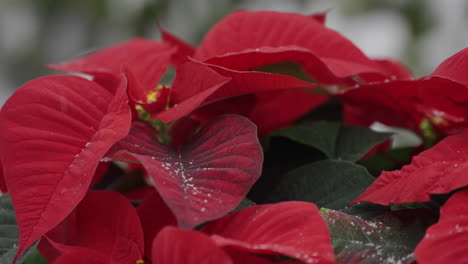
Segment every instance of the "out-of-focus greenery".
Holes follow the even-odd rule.
[[[422,37],[438,22],[432,17],[429,6],[430,1],[422,0],[387,0],[377,1],[373,0],[333,1],[319,0],[290,0],[286,1],[266,0],[220,0],[214,1],[202,0],[37,0],[1,0],[0,5],[0,72],[0,92],[13,89],[28,80],[50,73],[42,65],[72,58],[87,51],[106,46],[134,36],[139,36],[155,38],[158,34],[155,26],[157,22],[188,41],[195,44],[201,40],[204,33],[217,21],[228,13],[240,8],[271,9],[281,9],[285,6],[286,11],[297,11],[303,13],[319,12],[329,8],[334,15],[338,14],[344,19],[361,16],[380,10],[395,12],[404,19],[411,36],[402,43],[396,43],[403,46],[404,53],[399,57],[418,72],[426,72],[425,66],[421,64],[420,46]],[[25,37],[28,43],[14,44],[18,35],[30,34]],[[28,25],[34,29],[27,30]],[[23,21],[30,21],[29,25]]]

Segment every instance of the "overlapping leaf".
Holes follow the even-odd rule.
[[[386,205],[393,203],[398,204],[418,202],[426,202],[430,200],[430,195],[448,193],[459,188],[468,186],[468,179],[466,176],[466,171],[468,167],[468,130],[460,134],[451,136],[446,138],[430,149],[423,152],[413,158],[411,164],[404,166],[401,170],[393,171],[383,172],[371,186],[352,203],[363,201]]]
[[[335,263],[334,259],[333,250],[330,243],[330,237],[325,223],[314,204],[303,202],[283,202],[283,203],[252,206],[243,210],[233,213],[206,225],[202,230],[211,235],[218,245],[228,247],[234,247],[244,251],[261,254],[282,255],[309,263]]]
[[[319,206],[334,209],[342,209],[366,189],[372,182],[374,177],[369,174],[365,168],[350,162],[331,160],[325,160],[308,164],[291,171],[284,176],[273,192],[269,194],[268,200],[272,202],[296,200],[302,201],[313,202]]]
[[[438,263],[468,263],[468,257],[466,247],[468,240],[468,190],[465,189],[454,194],[441,209],[439,222],[428,229],[424,238],[415,250],[415,255],[419,263],[427,264]]]
[[[153,179],[157,190],[177,218],[179,225],[186,227],[192,227],[209,220],[216,219],[234,209],[251,188],[260,175],[263,159],[263,153],[257,137],[256,126],[242,116],[222,116],[210,122],[196,135],[185,144],[176,148],[159,143],[151,132],[138,126],[134,126],[128,136],[114,147],[114,151],[122,151],[136,158],[145,168]]]
[[[100,191],[90,191],[76,209],[71,213],[69,217],[53,230],[47,234],[47,238],[51,241],[54,246],[65,255],[70,254],[78,250],[83,251],[90,250],[95,252],[94,255],[100,255],[90,258],[95,261],[105,260],[105,263],[115,263],[120,264],[131,263],[135,263],[143,258],[144,250],[143,231],[136,210],[124,196],[116,192]]]
[[[375,145],[384,141],[389,138],[390,133],[378,133],[364,127],[350,126],[342,126],[338,123],[330,122],[311,122],[299,124],[276,132],[272,135],[286,137],[292,140],[315,148],[321,151],[331,159],[337,159],[351,161],[357,161],[369,151]]]
[[[112,83],[119,79],[123,68],[127,69],[138,81],[138,85],[132,85],[129,89],[129,94],[132,99],[139,103],[146,102],[146,97],[149,91],[155,87],[169,65],[170,59],[176,49],[165,43],[139,38],[135,38],[103,49],[73,60],[48,66],[52,69],[65,72],[71,72],[88,74],[94,76],[95,80],[102,83]]]
[[[379,264],[384,263],[413,263],[412,249],[406,246],[399,233],[382,223],[373,221],[367,221],[355,216],[348,215],[344,213],[327,209],[321,209],[321,214],[327,222],[330,230],[333,245],[338,263],[364,263],[368,264],[373,263]]]
[[[242,70],[252,69],[260,66],[282,61],[294,61],[305,65],[306,71],[313,72],[313,77],[333,76],[344,77],[366,72],[380,73],[378,68],[374,62],[366,57],[356,46],[336,32],[325,27],[323,23],[314,18],[297,14],[266,11],[253,12],[247,11],[237,11],[223,19],[208,32],[194,55],[194,59],[205,60],[215,64],[233,69]],[[251,27],[257,28],[253,33]]]
[[[179,229],[174,227],[166,227],[158,234],[153,243],[153,255],[152,259],[153,263],[189,264],[196,264],[200,263],[213,264],[231,264],[233,263],[229,256],[219,247],[215,243],[210,237],[200,232],[196,231]]]
[[[15,209],[20,232],[20,242],[18,253],[20,255],[45,233],[54,227],[68,215],[84,196],[86,192],[101,158],[115,142],[124,137],[128,132],[130,124],[130,112],[125,91],[126,81],[123,79],[119,88],[114,93],[92,82],[79,77],[65,76],[49,76],[30,81],[19,89],[5,104],[0,114],[1,156],[4,173]]]

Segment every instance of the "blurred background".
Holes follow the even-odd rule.
[[[193,44],[198,44],[207,30],[218,20],[233,10],[240,9],[259,10],[263,9],[296,12],[307,14],[330,10],[327,22],[328,26],[340,32],[359,46],[370,57],[389,57],[401,60],[414,71],[415,77],[430,73],[443,60],[468,45],[468,1],[464,0],[356,0],[350,1],[326,0],[165,0],[0,0],[0,106],[16,88],[27,81],[48,73],[43,65],[73,58],[81,54],[136,36],[159,38],[155,25],[159,21],[166,29]]]

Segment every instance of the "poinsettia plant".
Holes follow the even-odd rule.
[[[468,184],[468,134],[466,130],[468,107],[468,49],[464,49],[446,60],[431,74],[416,79],[402,63],[389,59],[371,59],[345,37],[325,25],[326,12],[310,16],[269,11],[238,11],[228,15],[212,27],[198,46],[192,46],[160,27],[161,40],[135,38],[69,61],[47,66],[67,74],[44,76],[20,86],[0,111],[0,158],[2,170],[0,205],[0,263],[97,263],[101,264],[246,263],[466,263],[468,259],[464,243],[468,238],[468,194],[464,189]],[[411,146],[397,147],[395,134],[371,130],[375,124],[405,129],[421,140]]]

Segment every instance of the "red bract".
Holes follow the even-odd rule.
[[[468,49],[464,49],[446,60],[431,74],[416,80],[402,80],[368,83],[349,89],[338,95],[345,104],[345,122],[350,124],[367,125],[375,121],[379,121],[388,125],[407,127],[421,134],[420,125],[424,118],[428,119],[438,130],[445,134],[451,134],[461,127],[465,127],[468,110],[468,90],[466,78]]]
[[[195,116],[201,120],[208,121],[221,114],[239,114],[247,117],[257,125],[260,137],[274,130],[290,125],[300,117],[312,109],[326,101],[327,97],[303,91],[304,89],[316,87],[312,83],[303,81],[286,75],[273,74],[261,72],[229,70],[215,65],[200,63],[231,79],[231,80],[208,96],[200,106],[201,108],[196,112]],[[196,86],[173,86],[173,96],[170,102],[181,105],[188,96],[201,95],[209,90],[199,91]],[[162,113],[159,115],[155,115],[154,118],[160,118],[167,113]]]
[[[153,243],[152,256],[153,263],[168,264],[197,264],[201,263],[212,264],[231,264],[233,263],[229,256],[220,248],[215,243],[210,237],[198,231],[184,230],[173,227],[166,227],[158,234]]]
[[[327,227],[314,204],[303,202],[282,202],[284,203],[253,206],[223,217],[207,224],[201,231],[209,236],[217,246],[227,252],[234,263],[272,263],[264,256],[274,256],[283,255],[309,263],[334,263],[334,256]],[[172,225],[169,211],[156,195],[146,197],[142,205],[146,208],[138,208],[145,233],[145,241],[152,240],[165,224]],[[157,253],[153,250],[152,255],[153,259],[157,258],[157,254],[168,255],[172,257],[177,254],[171,254],[178,249],[173,247],[177,244],[183,244],[184,236],[197,236],[192,233],[179,231],[171,227],[166,233],[171,233],[172,240],[178,243],[163,243],[166,253],[159,249]],[[202,246],[214,251],[210,242],[206,242],[205,235],[197,235],[207,244]],[[150,212],[149,205],[154,208],[158,208],[158,212]],[[180,253],[179,256],[182,260],[187,254]],[[155,240],[162,240],[160,233]],[[196,243],[192,243],[192,247],[196,247]]]
[[[1,160],[5,177],[15,209],[20,232],[20,243],[17,256],[21,255],[32,244],[66,217],[85,195],[100,160],[112,145],[128,133],[130,124],[130,112],[125,91],[126,82],[123,78],[119,87],[113,93],[97,84],[79,77],[65,76],[51,76],[37,79],[24,84],[6,103],[0,112]]]
[[[317,208],[314,204],[303,202],[282,202],[284,203],[254,206],[226,216],[208,224],[201,231],[211,235],[219,246],[228,247],[233,247],[253,253],[264,254],[283,255],[309,263],[335,263],[333,250],[326,224],[318,212]]]
[[[468,186],[468,179],[465,172],[468,168],[468,130],[460,134],[448,137],[430,149],[423,152],[413,158],[411,164],[405,166],[400,170],[395,171],[383,172],[371,186],[352,203],[361,202],[363,201],[386,205],[391,203],[398,204],[430,201],[430,194],[439,194],[448,193],[459,188]]]
[[[415,251],[415,255],[419,263],[424,264],[449,263],[468,263],[468,257],[466,247],[468,240],[468,190],[463,190],[454,194],[441,209],[439,222],[428,229],[424,238],[418,245]]]
[[[129,94],[132,100],[137,103],[146,103],[148,92],[155,88],[158,82],[166,70],[169,64],[172,55],[175,50],[170,46],[160,42],[137,38],[127,41],[70,61],[58,64],[48,65],[52,69],[67,72],[83,73],[93,76],[96,81],[102,84],[106,87],[112,87],[114,83],[120,79],[122,68],[125,67],[138,81],[138,85],[133,85],[129,86]]]
[[[152,242],[156,235],[166,226],[177,226],[177,221],[173,214],[164,202],[158,193],[153,189],[152,193],[145,197],[142,203],[138,206],[137,211],[140,218],[142,227],[144,232],[145,250],[145,255],[148,259],[152,259]]]
[[[336,79],[345,78],[359,74],[382,74],[374,62],[368,58],[353,44],[338,33],[325,27],[323,23],[313,16],[305,16],[297,14],[268,11],[251,12],[247,11],[238,11],[230,14],[214,26],[206,35],[203,41],[192,56],[196,59],[235,70],[250,70],[262,66],[287,61],[296,63],[302,66],[313,78],[321,83],[337,83]]]
[[[113,263],[117,264],[138,263],[137,261],[142,260],[144,251],[143,231],[136,210],[126,198],[120,194],[115,192],[97,191],[90,191],[72,213],[58,226],[53,230],[47,234],[47,239],[64,255],[73,254],[78,251],[91,250],[95,253],[90,256],[83,256],[95,261],[100,260],[104,263]]]
[[[240,201],[247,193],[260,175],[263,159],[263,151],[258,141],[255,125],[243,117],[237,116],[221,116],[207,124],[200,132],[177,148],[159,143],[155,138],[153,134],[143,127],[134,125],[127,137],[114,146],[113,151],[129,154],[139,161],[153,178],[156,188],[177,218],[179,225],[191,228],[206,221],[220,217],[235,208]]]
[[[266,66],[271,66],[281,69],[281,63],[287,63],[298,66],[306,72],[300,72],[298,77],[305,77],[309,80],[314,80],[322,84],[337,84],[356,83],[352,78],[357,75],[375,80],[381,80],[395,74],[396,65],[389,62],[376,62],[366,57],[356,46],[336,32],[325,27],[323,23],[325,18],[324,13],[313,16],[305,16],[296,14],[267,11],[254,12],[244,11],[239,11],[231,14],[222,20],[209,31],[198,48],[189,48],[189,45],[163,31],[163,37],[166,42],[177,47],[181,52],[175,56],[174,63],[181,63],[183,56],[190,56],[217,71],[222,75],[231,77],[236,89],[250,83],[258,87],[261,83],[256,74]],[[327,100],[325,96],[305,92],[295,89],[284,94],[277,92],[273,95],[264,95],[257,90],[251,90],[254,94],[209,105],[197,113],[201,119],[209,120],[215,114],[226,113],[243,115],[254,121],[259,126],[259,135],[264,135],[274,130],[288,126],[294,123],[297,119]],[[281,71],[272,70],[275,74],[266,75],[267,78],[285,78]],[[291,82],[283,88],[299,88]],[[400,70],[396,74],[403,75]],[[249,79],[257,80],[252,83]]]

